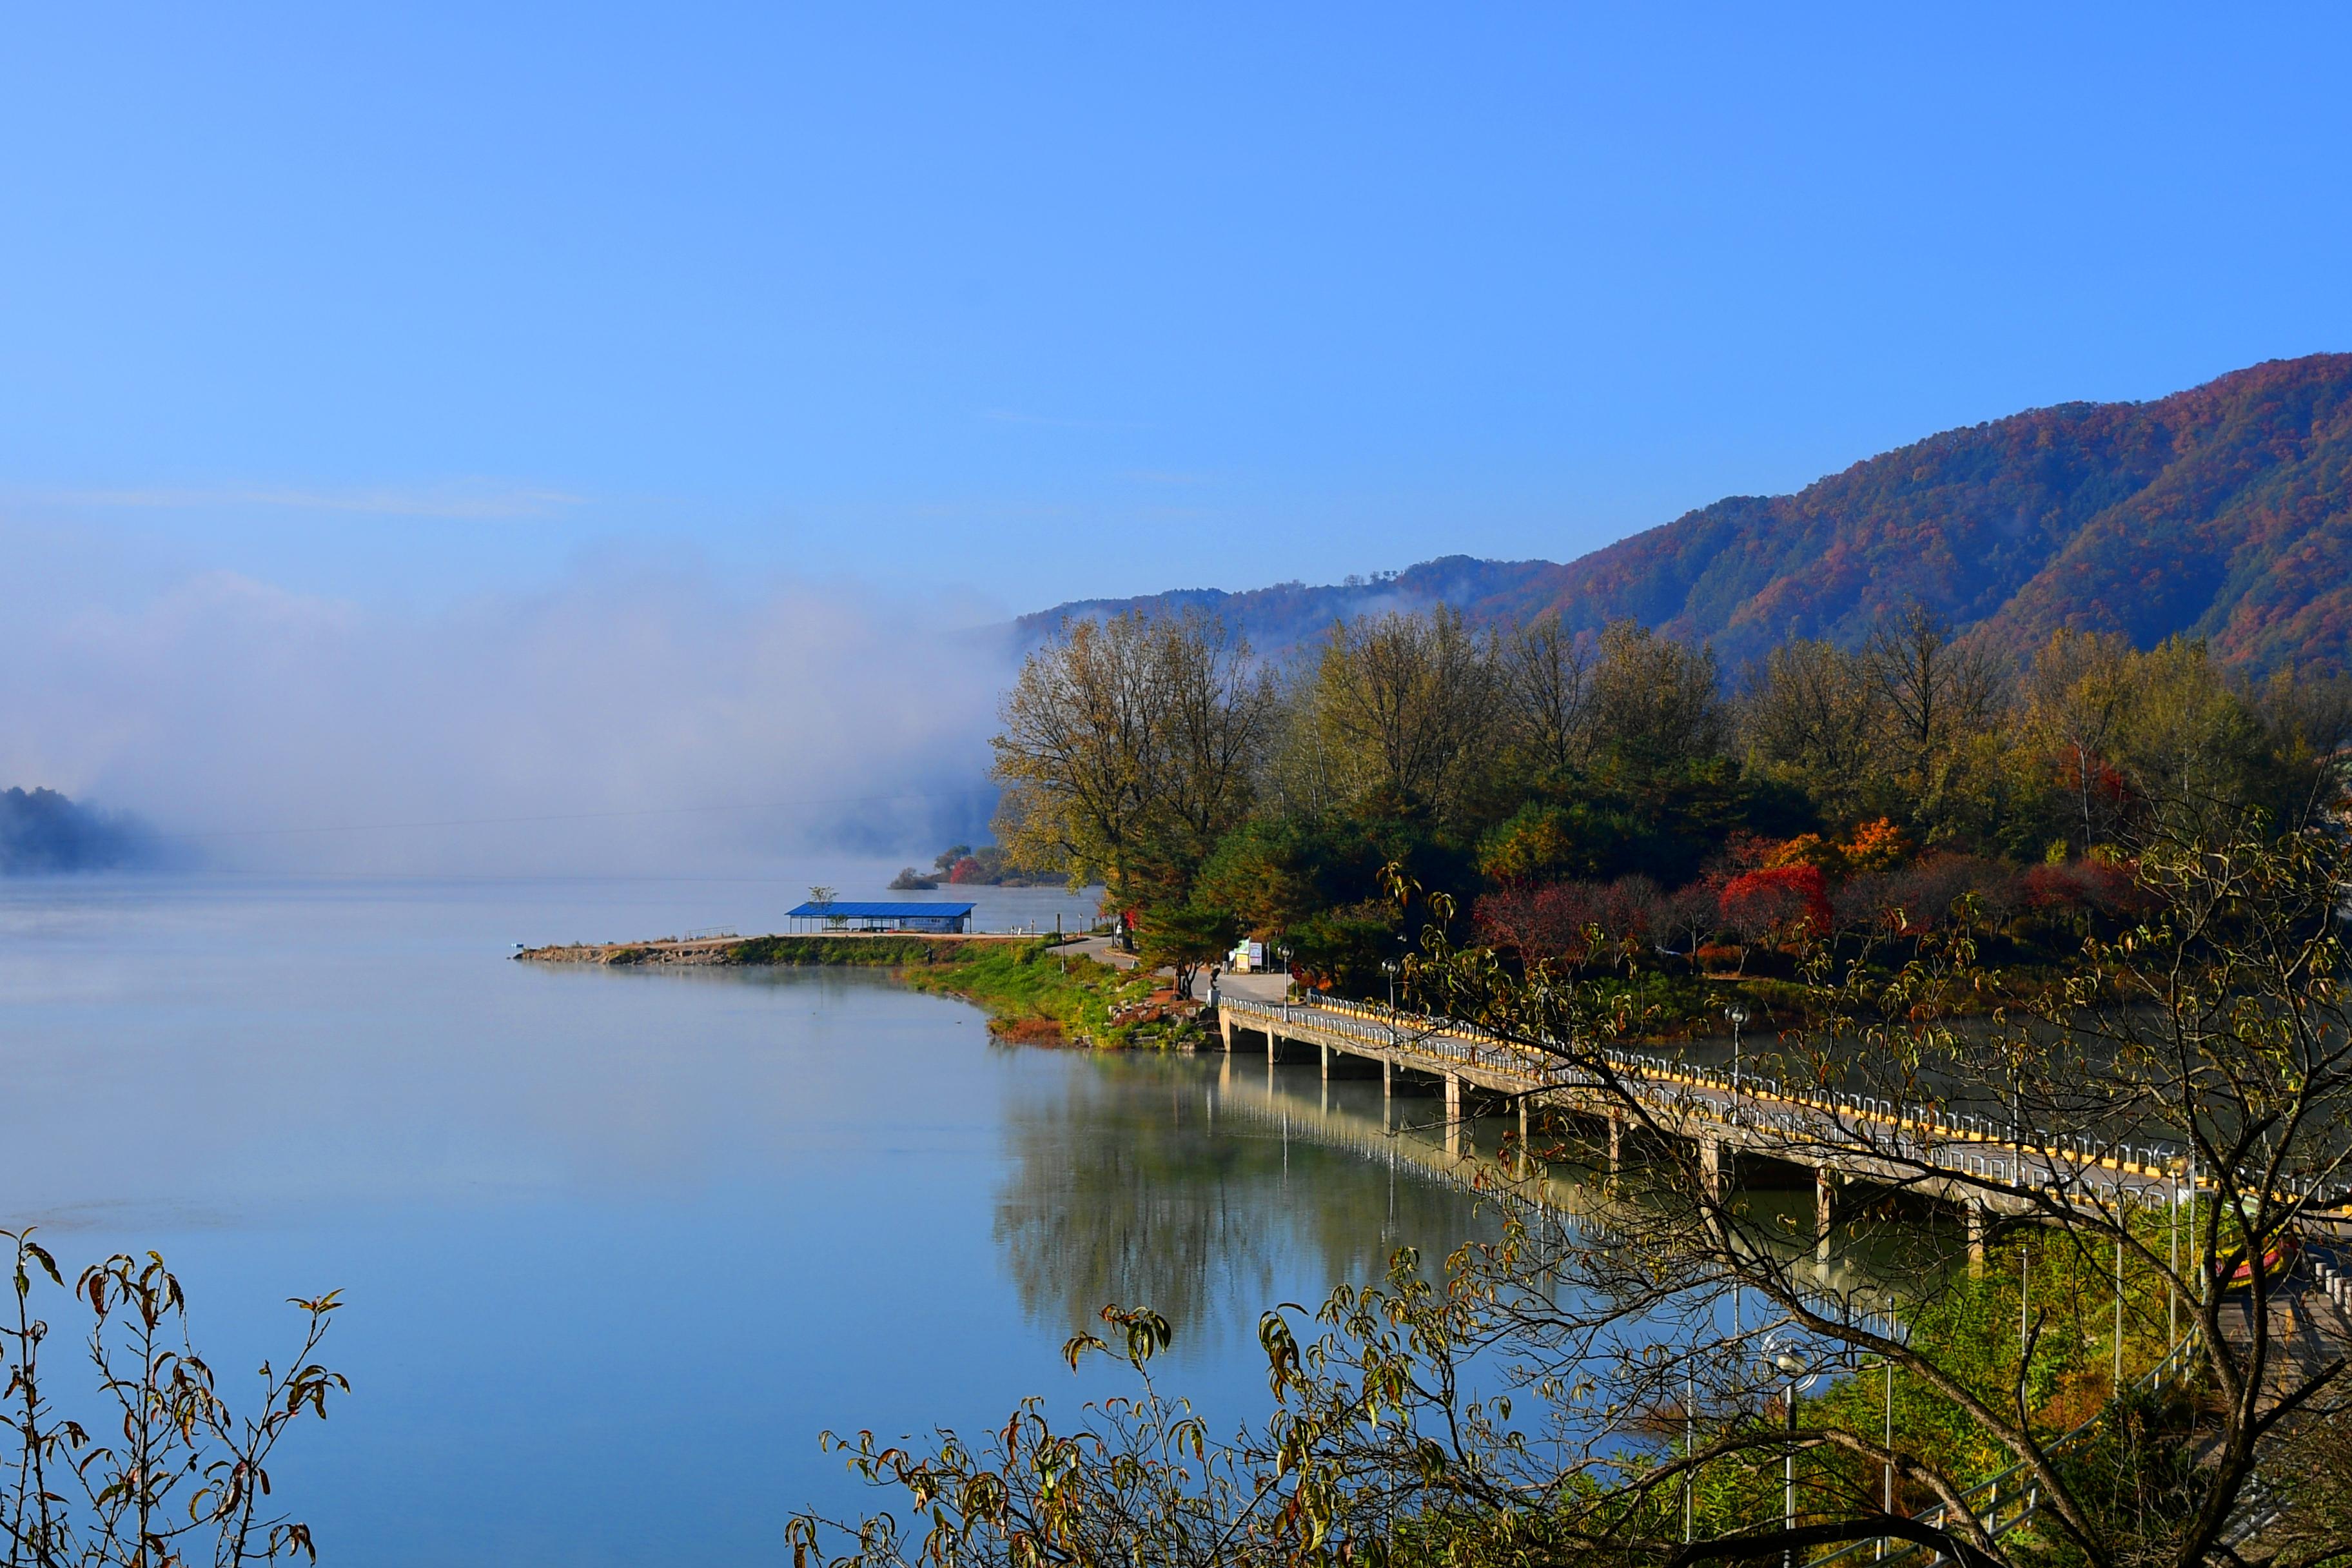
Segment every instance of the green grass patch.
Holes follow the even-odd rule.
[[[1200,1032],[1192,1023],[1111,1021],[1118,1011],[1146,1002],[1160,982],[1149,975],[1120,970],[1062,951],[1046,939],[942,940],[913,935],[845,936],[806,934],[761,937],[736,943],[727,951],[726,963],[886,968],[912,989],[969,1000],[987,1012],[998,1035],[1038,1043],[1066,1041],[1102,1047],[1168,1046],[1185,1042]]]
[[[1087,958],[1059,952],[1050,942],[994,945],[971,957],[906,964],[898,976],[914,989],[958,996],[982,1006],[1006,1037],[1034,1040],[1063,1039],[1107,1047],[1165,1042],[1166,1026],[1111,1023],[1115,1011],[1146,1001],[1158,983],[1151,976],[1117,970]]]

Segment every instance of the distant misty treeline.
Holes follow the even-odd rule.
[[[137,820],[122,814],[97,811],[51,789],[11,787],[0,795],[0,876],[110,868],[143,864],[154,859],[156,846],[152,834]]]

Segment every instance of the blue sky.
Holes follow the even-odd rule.
[[[686,563],[723,581],[782,574],[991,615],[1087,594],[1336,577],[1450,552],[1565,558],[1726,493],[1781,490],[1925,432],[2064,398],[2152,397],[2262,358],[2352,346],[2352,136],[2341,110],[2352,12],[2286,7],[778,7],[540,5],[17,7],[0,67],[0,523],[20,572],[95,597],[215,568],[364,605],[428,606],[535,586],[601,561]]]

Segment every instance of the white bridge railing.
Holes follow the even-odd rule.
[[[1885,1139],[1875,1152],[1980,1179],[2017,1184],[2035,1173],[2078,1188],[2104,1188],[2110,1201],[2128,1188],[2195,1183],[2187,1152],[2177,1145],[2025,1129],[2022,1135],[1987,1118],[1940,1105],[1821,1089],[1792,1089],[1770,1075],[1731,1075],[1655,1054],[1604,1046],[1596,1052],[1626,1088],[1648,1102],[1780,1141],[1784,1152],[1797,1153],[1829,1133]],[[1564,1063],[1560,1056],[1463,1022],[1389,1009],[1381,1004],[1322,998],[1310,1004],[1270,1003],[1224,997],[1219,1008],[1262,1029],[1273,1024],[1295,1037],[1328,1037],[1401,1059],[1416,1057],[1497,1075],[1518,1093],[1596,1086],[1594,1075]],[[2314,1217],[2352,1218],[2352,1184],[2338,1183],[2291,1194],[2306,1202]]]

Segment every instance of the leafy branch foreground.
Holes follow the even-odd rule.
[[[1088,1405],[1076,1429],[1057,1432],[1034,1397],[976,1447],[946,1431],[928,1452],[879,1442],[872,1433],[824,1439],[866,1482],[904,1494],[910,1521],[881,1512],[852,1524],[801,1514],[788,1527],[798,1568],[892,1568],[903,1564],[1546,1563],[1601,1565],[1779,1563],[1785,1553],[1877,1538],[1941,1551],[1969,1565],[2084,1562],[2058,1541],[2003,1554],[1975,1551],[1961,1531],[1912,1519],[2005,1468],[2001,1448],[1935,1389],[1904,1378],[1882,1407],[1882,1366],[1841,1376],[1820,1398],[1801,1400],[1794,1426],[1769,1370],[1743,1363],[1790,1326],[1785,1320],[1696,1358],[1676,1358],[1684,1401],[1613,1397],[1618,1379],[1576,1371],[1507,1325],[1533,1307],[1534,1211],[1519,1209],[1502,1241],[1463,1249],[1433,1285],[1410,1249],[1396,1255],[1384,1285],[1338,1289],[1311,1317],[1293,1303],[1265,1313],[1258,1330],[1276,1410],[1261,1424],[1220,1441],[1186,1400],[1162,1392],[1150,1365],[1173,1331],[1150,1309],[1104,1308],[1111,1341],[1082,1334],[1065,1346],[1069,1361],[1108,1352],[1131,1368],[1138,1391]],[[2195,1415],[2180,1403],[2131,1394],[2108,1409],[2092,1441],[2062,1457],[2067,1479],[2111,1521],[2186,1505],[2189,1451],[2178,1440]],[[1924,1313],[1979,1396],[1997,1398],[2018,1372],[2013,1284],[1962,1280]],[[2086,1389],[2094,1410],[2108,1403],[2095,1335],[2032,1345],[2033,1424],[2046,1437],[2070,1424]],[[2049,1268],[2046,1285],[2078,1304],[2096,1270]],[[1559,1455],[1603,1426],[1632,1440],[1564,1464]],[[1477,1367],[1500,1363],[1506,1393],[1471,1394]],[[1793,1531],[1782,1528],[1784,1460],[1800,1500]],[[1885,1412],[1885,1444],[1857,1440]]]
[[[99,1415],[87,1426],[55,1405],[42,1354],[52,1327],[31,1305],[41,1281],[65,1289],[57,1262],[28,1229],[0,1234],[13,1247],[14,1321],[0,1325],[0,1363],[8,1373],[0,1398],[0,1425],[13,1451],[0,1474],[0,1530],[9,1568],[173,1568],[209,1560],[219,1568],[299,1554],[317,1560],[311,1530],[274,1503],[269,1464],[282,1436],[306,1415],[324,1420],[331,1394],[348,1394],[347,1381],[314,1359],[340,1304],[337,1293],[290,1301],[304,1321],[299,1347],[282,1367],[262,1363],[255,1413],[239,1417],[219,1392],[215,1373],[190,1342],[184,1289],[158,1254],[117,1255],[81,1272],[71,1300],[90,1317],[84,1349],[97,1382]]]
[[[1316,1315],[1286,1304],[1261,1320],[1273,1411],[1222,1441],[1150,1374],[1171,1327],[1148,1309],[1107,1310],[1110,1335],[1073,1341],[1072,1358],[1113,1348],[1140,1385],[1059,1430],[1034,1401],[978,1445],[944,1431],[931,1444],[835,1443],[864,1479],[904,1493],[910,1514],[790,1525],[799,1565],[1538,1563],[1580,1568],[1810,1562],[1846,1542],[1980,1568],[2329,1568],[2352,1563],[2352,1418],[2341,1342],[2286,1342],[2294,1242],[2317,1245],[2352,1157],[2352,1012],[2343,920],[2352,845],[2317,833],[2231,840],[2147,860],[2156,907],[2137,928],[2095,949],[2079,988],[1986,1011],[1966,925],[1890,977],[1858,962],[1833,985],[1837,1015],[1783,1043],[1818,1075],[1818,1111],[1766,1121],[1630,1079],[1607,1045],[1641,1021],[1595,1011],[1585,990],[1540,966],[1522,975],[1447,944],[1436,919],[1407,976],[1423,1007],[1551,1059],[1547,1141],[1486,1170],[1501,1238],[1460,1248],[1435,1283],[1402,1256],[1383,1285],[1337,1290]],[[1840,1217],[1809,1230],[1726,1177],[1739,1160],[1819,1172]],[[1522,1178],[1535,1157],[1609,1173],[1567,1215]],[[1957,1149],[1921,1131],[1958,1118],[2001,1131]],[[2128,1178],[2116,1150],[2170,1149],[2164,1172]],[[2177,1375],[2160,1395],[2134,1386],[2168,1356]],[[1979,1483],[2005,1474],[2005,1510]]]

